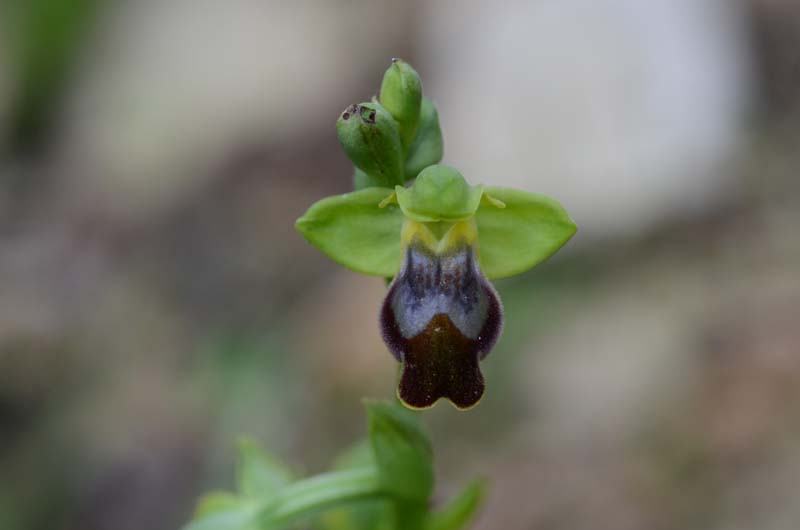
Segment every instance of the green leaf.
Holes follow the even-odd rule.
[[[480,479],[472,482],[466,487],[455,497],[451,500],[441,509],[431,515],[426,526],[426,530],[459,530],[464,528],[467,523],[471,520],[482,503],[485,496],[487,484],[484,480]]]
[[[257,497],[261,499],[268,499],[293,481],[294,477],[291,471],[275,457],[265,452],[252,439],[244,438],[238,442],[237,480],[239,493],[247,497]]]
[[[483,192],[482,186],[470,186],[458,171],[448,166],[440,165],[432,165],[421,171],[410,188],[396,187],[397,200],[403,213],[410,218],[421,222],[454,221],[468,219],[474,215],[480,203]]]
[[[486,276],[491,279],[506,277],[520,273],[533,267],[553,254],[567,242],[578,228],[561,205],[556,201],[543,195],[506,188],[485,188],[485,193],[493,199],[501,201],[506,205],[502,208],[488,201],[483,201],[477,211],[476,218],[478,230],[479,260],[481,268]]]
[[[201,502],[194,520],[182,530],[280,530],[293,527],[335,507],[354,505],[387,499],[378,476],[377,469],[373,466],[350,470],[328,473],[295,482],[278,491],[267,499],[244,498],[216,493],[206,497]]]
[[[382,487],[394,497],[417,502],[427,502],[432,492],[434,481],[434,476],[431,446],[419,423],[417,414],[406,409],[395,403],[380,401],[365,401],[368,417],[368,431],[375,458]]]
[[[395,519],[392,501],[388,498],[371,499],[333,508],[323,513],[312,527],[322,530],[396,530],[394,523]],[[354,445],[337,457],[332,466],[332,470],[339,470],[363,468],[376,469],[374,454],[368,440],[364,439]]]
[[[237,508],[242,504],[242,499],[228,492],[212,492],[204,495],[199,499],[195,514],[195,518],[201,518],[210,515],[214,513],[226,511]]]
[[[389,188],[367,188],[359,191],[326,198],[317,202],[297,221],[295,226],[308,241],[336,262],[355,271],[376,276],[391,277],[397,272],[400,262],[400,234],[404,217],[396,204],[390,204],[381,209],[378,204],[393,192]]]
[[[404,500],[400,499],[395,501],[394,506],[394,530],[423,530],[428,516],[428,502],[420,500]]]
[[[439,163],[443,156],[443,140],[437,110],[433,102],[423,97],[420,114],[420,120],[416,136],[408,149],[408,153],[405,163],[405,179],[409,180],[416,177],[422,170],[431,165]]]
[[[374,102],[366,102],[356,105],[352,105],[343,111],[336,123],[337,136],[343,148],[353,164],[383,186],[391,186],[404,183],[404,152],[397,123],[390,113],[381,104]]]
[[[313,526],[319,530],[396,530],[393,503],[386,497],[385,499],[373,499],[352,503],[345,506],[333,508],[320,515]]]
[[[261,510],[257,517],[258,527],[262,530],[279,530],[292,527],[330,509],[342,505],[386,498],[376,468],[360,468],[350,470],[327,473],[296,482],[288,486]]]
[[[332,470],[336,470],[351,469],[365,467],[375,467],[375,457],[368,439],[362,439],[337,456],[331,467]]]
[[[195,518],[190,523],[183,527],[183,530],[258,530],[257,517],[259,510],[259,505],[257,501],[237,498],[231,495],[215,493],[206,496],[200,501]]]
[[[391,114],[397,122],[403,146],[408,146],[414,138],[419,124],[422,92],[422,85],[418,73],[407,63],[399,59],[393,59],[391,65],[384,74],[380,91],[380,102]]]

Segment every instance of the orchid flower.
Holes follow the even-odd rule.
[[[501,187],[470,186],[459,172],[449,166],[431,165],[421,171],[410,187],[374,187],[326,198],[314,204],[295,224],[307,240],[333,260],[359,273],[392,278],[380,314],[380,326],[387,348],[403,366],[396,395],[408,408],[428,408],[444,397],[459,409],[467,409],[477,404],[484,392],[484,381],[478,363],[487,356],[501,334],[503,323],[502,303],[489,280],[508,277],[530,269],[557,251],[576,232],[576,226],[559,203],[542,195]]]

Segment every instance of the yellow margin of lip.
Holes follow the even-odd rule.
[[[455,409],[461,412],[465,412],[471,410],[481,403],[483,395],[473,404],[468,407],[459,407],[448,398],[446,397],[441,397],[431,404],[424,407],[416,407],[411,405],[404,401],[400,395],[399,386],[396,390],[396,396],[398,400],[405,408],[415,411],[422,411],[432,409],[439,401],[443,399],[450,403]]]
[[[477,241],[478,235],[477,227],[473,218],[461,221],[457,221],[450,223],[443,235],[439,239],[430,228],[429,223],[425,223],[406,218],[401,231],[401,243],[405,248],[413,243],[419,244],[436,255],[443,255],[459,249],[474,246]]]

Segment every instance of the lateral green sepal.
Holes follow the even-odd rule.
[[[497,187],[486,187],[485,194],[493,200],[482,202],[476,212],[476,221],[478,229],[479,261],[482,270],[488,278],[493,279],[508,277],[528,270],[548,258],[566,243],[576,231],[577,227],[560,203],[544,195],[507,188]],[[501,208],[497,205],[497,201],[505,205]]]
[[[309,242],[333,260],[350,269],[365,274],[391,278],[397,271],[400,263],[400,234],[404,217],[397,204],[389,204],[382,208],[378,205],[394,191],[389,188],[373,187],[350,193],[325,198],[313,204],[303,216],[296,221],[295,227]]]

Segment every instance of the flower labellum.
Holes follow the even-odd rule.
[[[430,407],[441,397],[448,398],[458,409],[467,409],[477,404],[484,392],[484,380],[477,363],[487,355],[499,337],[502,326],[502,307],[497,293],[481,272],[476,259],[474,245],[477,234],[473,221],[454,222],[438,242],[425,224],[407,219],[402,234],[405,253],[400,269],[390,286],[382,308],[380,319],[383,338],[391,352],[404,366],[397,394],[407,406],[418,409]]]

